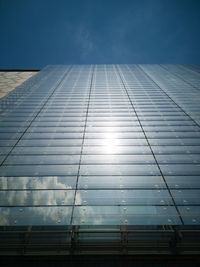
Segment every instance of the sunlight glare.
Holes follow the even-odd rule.
[[[119,141],[118,140],[116,137],[116,134],[112,132],[108,132],[110,133],[104,133],[103,147],[103,151],[108,154],[115,154],[118,150]]]

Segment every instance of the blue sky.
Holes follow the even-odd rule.
[[[48,64],[79,64],[102,63],[200,63],[200,0],[95,0],[0,0],[0,68],[41,68]]]

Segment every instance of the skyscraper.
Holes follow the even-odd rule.
[[[76,253],[126,253],[130,254],[139,253],[188,253],[199,251],[200,199],[200,67],[195,65],[79,65],[59,66],[48,66],[0,101],[0,158],[1,162],[0,173],[0,219],[2,243],[1,248],[2,253],[51,253],[71,254]]]

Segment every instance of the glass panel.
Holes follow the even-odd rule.
[[[188,175],[190,176],[165,176],[165,179],[167,183],[170,188],[199,188],[200,190],[200,176],[194,176]]]
[[[8,226],[21,225],[19,226],[26,225],[65,225],[70,224],[72,209],[72,207],[19,207],[4,207],[0,208],[0,225]]]
[[[141,138],[145,138],[144,133],[142,132],[120,132],[104,133],[105,132],[99,133],[92,133],[88,132],[88,134],[86,131],[84,138],[85,136],[85,142],[87,138],[102,139],[100,138],[107,139],[115,139],[119,138],[120,139],[125,138],[123,139],[127,138],[131,139],[132,137],[132,139]]]
[[[112,164],[116,164],[120,163],[124,164],[124,163],[128,164],[133,163],[133,164],[144,163],[142,164],[149,163],[155,163],[154,157],[151,155],[83,155],[81,159],[81,163],[84,164],[103,164],[101,163],[107,164],[111,163]]]
[[[98,188],[103,189],[107,189],[132,188],[150,188],[148,189],[155,188],[165,188],[165,184],[161,176],[80,176],[78,180],[78,188],[83,189],[96,189]]]
[[[176,204],[179,205],[200,205],[200,190],[194,190],[196,189],[191,190],[187,190],[186,189],[182,190],[170,190],[172,195],[174,199]]]
[[[42,177],[0,177],[0,189],[3,190],[7,190],[22,189],[20,190],[37,189],[75,189],[77,180],[77,176],[44,176]]]
[[[111,143],[119,146],[124,145],[128,145],[126,146],[133,145],[148,145],[147,141],[144,139],[122,139],[107,138],[103,139],[85,139],[84,141],[84,145],[91,146],[99,145],[104,146],[108,144],[108,143],[112,144]]]
[[[80,207],[74,207],[73,225],[116,225],[157,225],[161,224],[166,225],[181,224],[181,222],[176,211],[174,207],[166,206],[160,207],[156,206],[96,206],[84,206]]]
[[[87,121],[87,127],[120,127],[135,126],[133,127],[137,126],[141,126],[140,125],[138,121],[112,121],[108,122],[106,121]]]
[[[147,137],[150,138],[200,138],[200,132],[183,132],[177,131],[175,132],[146,132]]]
[[[186,154],[200,154],[200,146],[183,146],[179,145],[181,146],[151,146],[152,149],[155,154]]]
[[[46,127],[30,127],[27,129],[27,133],[52,133],[56,132],[63,133],[61,132],[66,133],[64,132],[71,133],[69,132],[78,133],[82,133],[84,131],[84,127],[71,127],[57,126],[53,127],[49,126],[44,126]]]
[[[141,127],[137,126],[131,127],[126,126],[128,127],[93,127],[91,126],[89,127],[90,126],[86,127],[86,132],[138,132],[142,131]]]
[[[33,127],[52,127],[56,126],[65,127],[74,127],[74,129],[77,125],[77,127],[82,126],[84,126],[85,122],[68,122],[62,121],[56,120],[58,121],[35,121],[30,125]]]
[[[180,155],[182,154],[178,154],[176,155],[156,155],[157,162],[160,163],[174,163],[172,164],[177,163],[200,163],[200,155],[196,154],[192,155],[193,154],[188,154]]]
[[[17,142],[17,140],[0,140],[0,148],[1,150],[1,146],[14,146]]]
[[[200,165],[190,164],[172,164],[170,165],[160,164],[160,168],[161,168],[163,174],[166,175],[200,175]]]
[[[82,139],[47,139],[46,141],[46,139],[24,140],[23,139],[19,141],[18,146],[43,146],[41,147],[53,146],[57,147],[62,146],[60,147],[67,146],[78,146],[82,144]]]
[[[137,189],[139,190],[78,190],[76,194],[76,199],[75,204],[78,205],[168,205],[172,204],[171,198],[167,190],[141,190]]]
[[[7,165],[28,165],[39,164],[37,165],[44,164],[51,164],[55,165],[57,164],[61,165],[66,164],[79,164],[80,160],[80,156],[76,155],[60,155],[59,157],[55,155],[30,155],[22,156],[16,155],[18,156],[9,156],[6,160],[4,164]]]
[[[26,133],[23,135],[23,139],[68,139],[66,138],[73,139],[79,139],[83,138],[83,133],[75,133],[63,132],[59,132],[59,128],[56,132],[49,132],[51,133],[45,132],[38,133],[36,132],[30,133]]]
[[[179,139],[181,138],[177,138],[171,139],[164,138],[162,139],[149,139],[150,146],[151,145],[171,145],[169,146],[174,145],[200,145],[200,139],[198,138],[190,139],[192,138],[186,138],[182,139],[184,138]]]
[[[0,155],[7,155],[12,149],[12,147],[0,147]]]
[[[14,133],[2,132],[4,133],[0,133],[0,140],[4,139],[2,140],[4,141],[1,142],[5,141],[5,139],[16,139],[20,138],[21,134],[19,133]]]
[[[26,129],[26,127],[15,127],[9,126],[11,127],[0,127],[0,133],[15,133],[13,134],[18,133],[23,133]]]
[[[131,165],[127,165],[123,164],[125,165],[81,165],[80,168],[80,175],[134,175],[160,175],[160,172],[157,166],[153,164],[149,165],[135,165],[137,164]]]
[[[7,127],[11,126],[12,127],[25,126],[29,126],[30,123],[28,122],[23,122],[25,121],[20,122],[12,121],[13,122],[5,121],[1,121],[1,127]]]
[[[147,146],[118,146],[108,141],[107,140],[107,145],[103,146],[92,146],[94,147],[88,146],[84,146],[83,149],[83,154],[93,154],[91,155],[98,154],[136,154],[152,154],[150,148]]]
[[[178,209],[184,222],[184,224],[189,225],[200,225],[200,206],[179,206]]]
[[[143,126],[143,128],[145,132],[147,131],[151,132],[155,131],[156,132],[161,131],[159,132],[163,131],[165,132],[168,131],[186,131],[184,132],[191,131],[199,131],[199,127],[197,126],[156,126],[158,127],[154,126]]]
[[[16,147],[12,150],[12,154],[15,155],[67,155],[80,154],[81,152],[81,147]]]
[[[78,165],[48,165],[48,167],[44,165],[23,165],[23,169],[21,165],[15,165],[11,166],[7,165],[9,166],[1,166],[0,169],[0,176],[56,176],[73,175],[77,175],[78,171]]]
[[[43,206],[51,206],[68,205],[72,205],[74,200],[74,195],[75,191],[73,190],[36,190],[32,191],[28,190],[19,191],[21,190],[15,191],[11,191],[5,190],[7,191],[0,191],[0,205],[3,206],[38,206],[42,205]]]

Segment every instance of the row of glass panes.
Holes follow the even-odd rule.
[[[86,120],[86,116],[80,115],[82,116],[66,116],[66,114],[62,116],[62,114],[58,114],[53,116],[49,116],[48,114],[41,114],[35,118],[34,116],[20,116],[20,117],[13,115],[15,114],[0,119],[0,122],[29,122],[33,120],[33,118],[36,123],[38,121],[49,122],[49,121],[54,122],[60,121],[67,122],[82,122]],[[132,113],[128,113],[129,116],[123,115],[125,116],[119,115],[121,116],[115,116],[115,114],[112,115],[109,113],[110,116],[101,116],[97,114],[96,113],[91,115],[91,113],[87,114],[87,122],[94,122],[92,121],[99,122],[129,122],[139,120],[133,112]],[[155,116],[140,116],[139,118],[140,122],[146,121],[158,123],[159,122],[166,122],[166,124],[173,121],[174,122],[191,121],[188,117],[180,114],[173,116],[166,115],[166,116],[161,115]]]
[[[50,122],[43,122],[40,127],[29,127],[27,131],[28,132],[60,132],[82,132],[84,131],[94,133],[104,133],[111,132],[115,133],[117,132],[121,133],[122,132],[138,132],[142,131],[140,126],[126,126],[120,127],[116,126],[110,127],[112,126],[95,126],[93,127],[88,125],[86,128],[77,126],[78,127],[67,127],[67,123],[65,122],[56,123]],[[144,131],[147,132],[156,132],[160,131],[165,132],[184,131],[188,132],[195,131],[199,132],[199,128],[198,126],[183,124],[181,123],[174,126],[143,126]],[[1,132],[14,132],[22,132],[26,131],[26,127],[21,126],[15,127],[9,126],[11,127],[3,127],[1,128]],[[148,123],[143,123],[144,125],[148,125]],[[38,121],[36,125],[40,125]]]
[[[38,116],[36,111],[30,112],[29,113],[26,117],[34,118],[37,114],[37,117],[55,117],[53,116],[60,117],[66,117],[85,116],[87,112],[87,111],[73,110],[72,112],[71,110],[67,112],[55,112],[57,111],[52,112],[48,111],[39,113]],[[172,120],[174,118],[172,117],[181,116],[184,114],[180,111],[169,111],[171,110],[159,112],[156,110],[153,111],[137,111],[137,116],[143,119],[151,117],[161,117],[170,116]],[[105,110],[107,111],[102,110],[97,112],[98,111],[92,113],[88,112],[88,117],[111,116],[124,116],[128,115],[131,116],[135,115],[135,113],[133,109],[131,111],[131,109],[127,111],[123,110],[118,111],[112,110]],[[22,117],[22,118],[28,113],[13,111],[8,113],[4,114],[6,116],[6,114],[8,118],[11,117]],[[4,121],[4,117],[2,117]]]
[[[108,99],[103,98],[105,99],[92,100],[88,101],[88,99],[86,99],[74,100],[70,98],[65,100],[59,101],[53,101],[49,100],[48,103],[43,107],[53,107],[55,104],[55,108],[60,105],[62,107],[68,106],[68,104],[76,106],[83,106],[81,105],[87,106],[89,103],[89,106],[96,106],[105,105],[105,106],[109,105],[113,106],[128,105],[133,104],[133,106],[147,106],[145,107],[152,106],[157,106],[162,105],[167,107],[168,106],[174,106],[178,107],[171,101],[163,101],[157,100],[153,102],[150,98],[150,102],[147,101],[142,99],[138,100],[137,101],[133,99],[131,102],[127,99],[126,98],[122,99],[121,96],[118,100]],[[23,106],[31,107],[37,104],[37,102],[26,101],[26,102]]]
[[[43,176],[54,175],[58,176],[69,175],[78,175],[78,173],[81,175],[92,175],[90,176],[98,175],[102,176],[111,175],[123,175],[127,176],[131,175],[135,176],[152,175],[160,175],[160,169],[164,175],[190,175],[195,176],[200,175],[200,164],[167,164],[159,163],[159,170],[156,164],[97,164],[93,164],[81,164],[80,169],[78,164],[55,164],[57,165],[50,164],[38,165],[34,164],[20,165],[2,165],[0,168],[0,176]],[[18,151],[23,151],[22,154],[35,154],[33,149],[18,148]],[[35,151],[36,153],[45,154],[46,149],[49,154],[49,149],[44,148],[43,150],[37,148]],[[54,151],[51,153],[56,155],[56,150],[58,155],[62,154],[63,149],[54,148]],[[27,150],[27,153],[24,152]]]
[[[181,113],[180,109],[174,106],[161,107],[151,106],[144,107],[142,106],[138,107],[134,106],[134,111],[131,105],[127,106],[126,105],[118,107],[118,106],[112,108],[111,104],[106,106],[104,107],[101,106],[97,107],[89,107],[89,112],[95,112],[93,113],[102,112],[110,112],[114,113],[119,112],[136,111],[138,116],[144,112],[148,113],[149,111],[150,114],[154,113],[155,115],[160,113],[160,114],[169,112],[169,114],[173,115],[172,112],[175,112],[181,114]],[[81,112],[87,112],[87,106],[83,107],[78,107],[80,106],[74,107],[72,104],[72,106],[60,108],[59,107],[51,108],[45,108],[41,110],[40,108],[28,107],[19,108],[15,109],[10,112],[6,114],[19,113],[28,112],[29,114],[30,115],[34,113],[37,115],[38,112],[41,112],[41,114],[49,112],[51,113],[55,112],[56,113],[61,113],[61,116],[66,114],[67,116],[67,113],[76,112],[74,113]]]
[[[167,206],[158,207],[152,206],[114,206],[82,206],[80,207],[23,207],[1,208],[0,219],[0,223],[4,225],[71,225],[69,224],[78,225],[127,225],[158,225],[160,224],[165,225],[182,224],[175,208]],[[188,207],[180,207],[181,212],[183,215],[184,222],[187,224],[199,224],[199,207]],[[73,218],[72,215],[72,210],[73,212]]]
[[[76,138],[82,138],[84,131],[79,129],[80,127],[74,132],[74,127],[63,127],[35,127],[31,128],[30,126],[24,135],[22,131],[18,130],[17,133],[15,127],[9,127],[9,131],[1,132],[0,135],[2,140],[11,139],[16,139],[23,135],[24,139],[47,139],[51,142],[53,142],[52,138],[55,137],[55,139],[62,139],[65,143],[65,139]],[[192,132],[188,131],[184,132],[166,132],[168,131],[158,132],[150,131],[145,133],[147,137],[149,142],[153,145],[154,141],[157,145],[162,144],[169,144],[173,142],[173,144],[178,145],[186,146],[187,145],[198,145],[199,141],[199,137],[200,131]],[[99,131],[87,131],[84,135],[85,139],[105,139],[114,142],[115,146],[120,145],[120,141],[123,142],[129,142],[129,140],[120,140],[123,139],[136,139],[135,142],[140,142],[136,140],[139,139],[144,138],[144,135],[141,129],[134,131],[125,131],[126,129],[123,131]],[[96,145],[102,145],[103,140],[99,140],[99,144],[97,141]],[[111,129],[116,129],[116,127],[112,127]],[[175,141],[170,139],[175,138]],[[85,141],[88,142],[94,142],[92,141]]]
[[[117,205],[132,205],[130,206],[139,205],[166,205],[173,206],[174,204],[179,205],[200,205],[200,190],[196,189],[191,190],[183,189],[173,190],[172,188],[170,191],[170,195],[168,190],[162,189],[156,190],[158,189],[142,189],[117,189],[113,190],[109,189],[104,190],[100,189],[96,190],[92,189],[76,190],[77,191],[71,189],[65,190],[61,189],[59,190],[42,189],[38,190],[18,190],[16,191],[12,190],[0,191],[0,206],[55,206],[78,205],[102,206]],[[60,182],[60,188],[62,185]]]
[[[81,127],[85,126],[88,127],[95,127],[94,130],[95,132],[97,127],[104,129],[103,127],[108,127],[112,129],[114,127],[121,127],[122,132],[124,127],[127,127],[127,130],[130,130],[132,126],[133,127],[133,131],[137,131],[137,127],[141,125],[144,127],[148,126],[155,127],[161,126],[161,130],[166,128],[172,126],[171,131],[173,128],[173,126],[194,126],[195,128],[196,124],[193,121],[189,120],[182,120],[178,121],[172,120],[159,120],[149,121],[145,120],[139,121],[135,118],[135,120],[123,121],[124,120],[116,121],[96,121],[94,118],[86,121],[80,121],[48,120],[36,120],[32,122],[30,127],[30,121],[21,121],[23,122],[17,121],[16,122],[10,121],[5,121],[1,122],[3,132],[6,132],[6,129],[8,129],[8,133],[10,128],[14,127],[18,127],[18,128],[27,126],[30,132],[30,128],[34,128],[40,130],[41,127],[73,127],[75,132]],[[71,131],[70,128],[69,131]],[[106,128],[105,131],[107,131]],[[147,130],[148,132],[148,127]]]
[[[97,139],[84,139],[84,146],[83,153],[89,151],[85,146],[92,146],[94,152],[105,154],[120,154],[120,151],[122,154],[129,153],[127,154],[142,152],[146,154],[148,150],[143,146],[151,145],[153,150],[158,151],[160,146],[179,146],[183,146],[182,151],[186,150],[199,151],[194,148],[191,148],[191,146],[200,146],[200,139],[174,139],[149,139],[147,144],[146,138],[130,139],[132,138],[117,139],[113,140],[105,134],[105,138]],[[63,146],[70,147],[82,145],[82,140],[80,134],[73,136],[75,134],[69,134],[64,140],[63,133],[49,134],[51,133],[35,133],[29,134],[25,133],[23,137],[18,143],[17,146],[22,147],[42,147],[49,146],[56,147]],[[5,140],[13,140],[12,135],[11,138],[1,140],[1,146],[7,146],[2,142]],[[181,162],[187,161],[183,154],[183,158],[181,159],[177,158],[176,160]],[[165,160],[173,161],[167,155]],[[181,147],[177,147],[177,152],[181,151]],[[193,159],[188,158],[188,163]],[[198,160],[198,156],[195,156],[197,162]],[[16,141],[17,135],[14,136]],[[123,147],[124,146],[128,146],[130,148]],[[111,145],[113,150],[111,152]],[[153,146],[159,146],[158,148]],[[168,150],[166,148],[166,153]],[[165,148],[163,147],[163,151]],[[67,147],[66,152],[67,154]]]
[[[181,132],[146,132],[145,134],[150,142],[151,142],[155,141],[151,139],[156,139],[154,140],[161,139],[171,139],[175,138],[174,143],[176,139],[178,144],[179,140],[183,140],[182,141],[194,143],[195,142],[199,142],[200,133],[199,131],[193,132],[183,132],[179,131]],[[64,130],[60,127],[55,129],[55,131],[47,132],[40,132],[40,135],[36,133],[32,132],[33,133],[28,133],[28,132],[23,135],[23,139],[36,139],[51,139],[55,137],[55,139],[82,138],[83,136],[83,132],[76,133],[74,132],[65,132],[65,128]],[[107,134],[105,137],[105,133],[91,133],[89,132],[85,133],[84,138],[87,139],[111,139],[109,138],[115,139],[137,139],[144,138],[144,133],[140,132],[117,132],[111,133],[112,137]],[[14,132],[0,132],[0,139],[2,143],[2,147],[3,145],[3,140],[16,139],[20,138],[21,134],[22,135],[19,131],[18,133]],[[159,142],[163,142],[165,141],[161,141]],[[102,142],[102,140],[99,141]],[[125,140],[123,141],[126,142]]]
[[[56,189],[60,190],[69,189],[78,189],[166,189],[166,185],[171,189],[200,189],[200,175],[187,177],[186,175],[178,176],[164,176],[164,180],[160,175],[154,176],[149,175],[145,176],[125,176],[127,175],[119,176],[82,176],[84,175],[78,177],[78,184],[77,181],[77,176],[47,176],[27,177],[19,176],[0,177],[0,190],[26,190],[37,189],[41,190],[47,189],[51,190]]]
[[[140,125],[147,126],[179,126],[177,125],[184,126],[191,126],[195,124],[188,120],[174,120],[170,119],[166,120],[165,118],[161,117],[153,120],[152,117],[148,118],[142,118],[142,120],[138,121],[137,117],[132,117],[124,116],[120,115],[120,117],[112,117],[110,113],[110,117],[103,117],[97,116],[99,117],[92,116],[86,120],[85,116],[68,117],[68,116],[63,117],[55,116],[52,117],[48,116],[42,117],[38,117],[38,119],[33,121],[33,119],[29,117],[25,120],[24,118],[18,117],[14,121],[15,117],[13,117],[8,120],[4,120],[0,123],[2,123],[2,128],[0,132],[10,132],[14,127],[18,129],[23,129],[23,127],[27,126],[27,129],[36,129],[40,130],[42,126],[43,127],[51,127],[51,128],[59,131],[60,127],[65,127],[67,133],[67,130],[72,131],[73,127],[75,129],[74,131],[75,133],[79,127],[85,126],[92,127],[90,126],[101,127],[107,127],[111,128],[120,126],[123,127],[135,127]],[[136,127],[134,131],[138,129]]]
[[[0,133],[0,146],[7,146],[3,144],[5,142],[21,138],[18,144],[20,146],[63,146],[67,146],[67,147],[79,145],[80,141],[84,137],[84,146],[94,146],[98,147],[103,146],[102,151],[105,150],[105,146],[110,144],[114,149],[113,154],[123,151],[122,146],[130,146],[130,149],[125,148],[124,152],[129,151],[135,153],[139,149],[145,151],[147,143],[143,132],[140,130],[133,132],[126,129],[117,132],[107,131],[85,131],[78,128],[75,132],[73,127],[68,128],[64,127],[47,127],[31,128],[25,133],[19,130],[16,132],[13,126],[12,130]],[[198,146],[200,145],[199,132],[191,134],[190,132],[180,133],[179,134],[172,132],[168,134],[168,132],[162,132],[158,133],[152,132],[147,132],[144,134],[148,137],[148,142],[156,153],[164,153],[166,149],[166,154],[170,154],[170,150],[177,151],[179,155],[181,151],[188,153],[194,151],[198,152]],[[111,151],[106,150],[104,154],[112,154]],[[173,150],[172,145],[176,146]],[[101,151],[100,148],[97,150]]]
[[[150,154],[145,155],[141,154],[133,155],[121,155],[123,154],[117,155],[97,154],[87,155],[83,154],[81,158],[81,164],[155,164],[155,158]],[[51,155],[27,155],[25,156],[21,155],[16,156],[11,154],[4,163],[6,165],[13,165],[40,164],[78,164],[80,161],[80,156],[76,155],[62,155],[58,158],[57,156]],[[199,164],[200,162],[200,154],[188,154],[178,155],[155,155],[156,160],[160,164],[186,164],[184,163]]]
[[[175,224],[181,225],[182,223],[176,209],[171,206],[94,206],[78,206],[74,207],[19,207],[1,208],[0,219],[0,224],[7,225],[70,225],[71,223],[74,225],[80,225],[84,224],[89,225],[160,225],[158,224],[167,225],[171,225]],[[184,224],[200,224],[200,218],[199,214],[200,210],[199,206],[180,206],[178,209]],[[72,215],[72,209],[73,211],[73,218]]]
[[[80,154],[81,146],[57,146],[59,147],[53,146],[17,146],[12,150],[12,154],[17,155],[21,154],[22,155],[32,155],[30,154],[37,155],[67,155]],[[126,154],[134,155],[143,154],[141,155],[152,154],[148,146],[120,146],[111,152],[105,152],[105,147],[96,146],[90,147],[92,146],[84,146],[82,153],[87,155],[103,154],[101,155],[110,154],[115,154],[119,155],[121,154],[128,155]],[[175,155],[186,154],[189,156],[189,154],[200,154],[200,146],[151,146],[152,151],[156,154],[166,155],[175,154]],[[12,147],[8,147],[2,146],[1,148],[0,155],[6,155],[11,151]],[[187,166],[190,168],[193,166]]]

